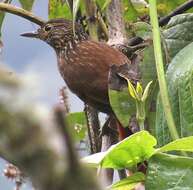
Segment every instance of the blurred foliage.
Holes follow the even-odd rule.
[[[87,133],[87,122],[86,117],[84,112],[77,112],[73,113],[70,113],[66,116],[67,122],[69,129],[72,133],[73,136],[76,141],[79,141],[84,140]]]
[[[0,64],[0,87],[6,86],[9,87],[7,86],[14,87],[18,87],[20,83],[20,79],[10,70],[6,68],[4,68],[6,67]]]
[[[136,21],[138,16],[138,12],[137,11],[134,7],[130,0],[122,0],[123,2],[124,11],[123,9],[124,13],[124,17],[125,21]]]
[[[23,9],[30,11],[32,10],[33,5],[35,1],[36,0],[19,0],[20,4],[21,4]]]
[[[188,1],[186,0],[157,0],[157,4],[158,12],[160,16],[163,16],[171,12],[177,7],[186,2]],[[187,12],[193,12],[193,9],[191,9]]]
[[[72,14],[68,5],[66,2],[67,1],[61,0],[49,0],[49,19],[57,18],[61,18],[72,19]]]

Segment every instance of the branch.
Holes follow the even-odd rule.
[[[30,12],[18,7],[8,4],[4,3],[0,3],[0,11],[2,11],[10,13],[24,18],[32,22],[37,24],[38,25],[42,26],[46,21],[45,21],[42,19],[34,15]]]
[[[172,12],[168,15],[164,17],[159,20],[159,25],[162,26],[166,25],[169,21],[171,18],[172,17],[176,15],[181,14],[193,7],[193,0],[190,0],[186,2],[178,7]]]
[[[109,27],[109,39],[108,44],[111,45],[122,44],[126,44],[128,40],[127,41],[127,37],[124,22],[122,14],[123,15],[122,5],[121,1],[113,0],[112,0],[108,7],[107,14],[108,21]]]

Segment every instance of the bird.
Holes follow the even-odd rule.
[[[100,112],[105,113],[113,117],[116,117],[114,113],[110,104],[108,93],[108,80],[110,68],[114,65],[119,66],[126,64],[131,65],[131,61],[122,53],[118,50],[110,46],[104,42],[97,42],[90,39],[88,34],[86,33],[81,25],[77,23],[73,26],[73,21],[61,18],[57,19],[52,19],[44,24],[34,32],[29,32],[20,35],[27,37],[39,39],[45,42],[51,46],[55,50],[57,58],[57,62],[60,74],[66,83],[69,89],[75,94],[84,102],[89,105],[93,107]],[[121,139],[125,138],[126,134],[122,130],[122,135]]]

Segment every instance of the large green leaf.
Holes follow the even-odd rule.
[[[84,139],[86,134],[87,128],[87,124],[86,117],[84,112],[74,112],[76,113],[71,113],[66,116],[67,123],[69,128],[72,133],[72,135],[75,139],[75,140],[79,141]]]
[[[167,45],[167,47],[169,51],[169,55],[170,55],[172,59],[179,51],[180,50],[192,42],[193,42],[193,14],[189,13],[188,14],[184,14],[178,15],[172,18],[168,24],[166,29],[163,32]]]
[[[156,139],[146,131],[141,131],[139,132],[134,134],[120,142],[115,145],[111,146],[108,151],[95,154],[84,158],[84,161],[88,163],[89,165],[94,166],[101,165],[101,167],[106,168],[112,168],[116,169],[129,168],[136,167],[137,164],[146,160],[150,158],[155,152],[154,146],[157,144]]]
[[[115,183],[111,186],[111,189],[116,190],[133,190],[137,184],[144,181],[145,179],[145,175],[143,173],[139,172],[138,172],[136,173],[135,173],[132,175],[119,181]]]
[[[170,190],[168,189],[177,190],[189,190],[193,189],[193,185],[192,181],[193,177],[193,159],[184,157],[170,155],[164,154],[157,154],[152,157],[148,163],[148,170],[145,184],[145,188],[149,190]]]
[[[149,159],[155,151],[154,147],[157,143],[155,138],[152,136],[146,131],[142,131],[140,132],[135,134],[126,139],[119,143],[110,150],[109,151],[109,152],[104,158],[101,165],[105,168],[115,168],[117,169],[128,168],[138,165],[136,164],[142,162],[145,160]]]
[[[171,104],[175,121],[176,126],[180,136],[183,137],[193,135],[193,78],[193,55],[192,51],[193,47],[193,42],[179,52],[172,61],[169,66],[167,72],[167,78],[169,94]],[[166,120],[163,111],[162,105],[160,99],[158,99],[158,111],[156,119],[156,135],[158,138],[158,142],[159,146],[163,145],[171,140],[170,138]]]
[[[107,168],[121,169],[124,168],[131,168],[137,165],[137,164],[149,159],[152,155],[162,152],[175,151],[186,151],[193,152],[193,136],[189,137],[182,138],[174,141],[160,148],[156,149],[154,148],[157,144],[157,142],[155,138],[146,131],[141,131],[139,132],[134,134],[120,142],[115,145],[111,146],[106,152],[97,153],[84,158],[83,160],[88,164],[93,167],[102,166],[100,167]]]
[[[21,4],[23,9],[30,11],[31,11],[35,0],[19,0],[20,4]]]
[[[70,9],[67,3],[65,2],[67,1],[61,0],[49,0],[49,18],[52,19],[57,18],[61,18],[72,19],[72,14]]]

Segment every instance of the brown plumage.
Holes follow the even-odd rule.
[[[99,43],[92,41],[83,41],[76,45],[76,46],[73,50],[69,52],[68,56],[68,60],[64,59],[62,55],[58,57],[58,64],[60,72],[63,78],[71,90],[73,92],[85,102],[96,108],[102,112],[109,113],[111,110],[108,97],[108,76],[109,70],[111,65],[115,64],[117,65],[126,63],[130,63],[128,59],[122,54],[118,51],[114,49],[103,43]]]
[[[105,113],[111,114],[112,110],[109,102],[108,93],[108,76],[111,65],[121,65],[126,63],[130,64],[130,60],[124,55],[119,51],[111,47],[104,43],[91,41],[87,35],[82,29],[80,25],[76,24],[74,34],[72,27],[72,22],[67,20],[61,19],[56,19],[48,22],[44,25],[35,33],[29,33],[23,34],[23,36],[32,37],[38,38],[46,42],[54,48],[56,52],[57,56],[59,70],[61,75],[67,84],[70,90],[74,93],[87,104],[92,106],[98,110]]]

